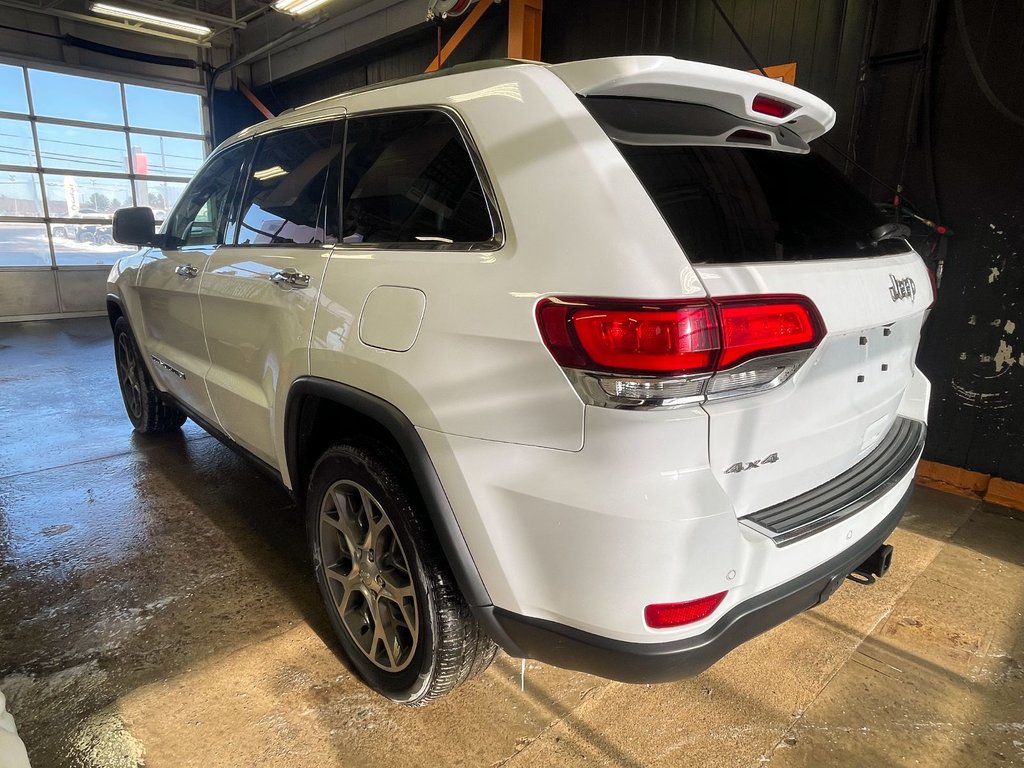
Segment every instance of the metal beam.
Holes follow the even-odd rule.
[[[480,0],[441,50],[439,55],[435,56],[425,71],[429,73],[438,70],[454,51],[487,10],[493,4],[493,0]]]
[[[509,0],[509,21],[507,54],[509,58],[536,61],[541,61],[541,39],[543,0]]]
[[[260,100],[242,80],[238,79],[237,81],[239,89],[246,99],[267,119],[275,117],[274,113]]]

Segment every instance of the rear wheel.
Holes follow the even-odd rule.
[[[172,431],[180,428],[187,416],[175,406],[165,401],[155,386],[143,362],[127,319],[121,317],[114,324],[114,336],[115,358],[119,384],[126,411],[136,431],[144,433],[155,433]]]
[[[436,699],[488,667],[497,648],[480,628],[459,592],[431,531],[423,524],[423,513],[411,482],[388,452],[340,444],[326,451],[313,470],[307,502],[307,532],[317,580],[330,620],[344,650],[359,675],[374,689],[392,701],[417,707]]]

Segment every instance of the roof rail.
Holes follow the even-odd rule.
[[[456,65],[428,73],[423,73],[411,76],[383,81],[349,90],[296,107],[290,108],[279,114],[286,115],[334,100],[399,85],[427,80],[449,75],[471,72],[528,63],[522,60],[510,59],[489,59]]]

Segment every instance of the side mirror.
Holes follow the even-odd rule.
[[[157,238],[154,215],[152,209],[147,207],[129,207],[116,210],[113,215],[112,230],[112,236],[115,241],[122,244],[144,246],[155,245]]]

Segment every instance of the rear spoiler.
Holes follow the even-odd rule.
[[[580,96],[619,96],[673,101],[706,105],[745,119],[772,126],[784,125],[808,142],[827,132],[835,123],[836,113],[827,103],[805,91],[777,80],[730,68],[660,56],[622,56],[552,65],[548,68]],[[777,116],[756,108],[754,102],[757,97],[782,105],[785,116]]]

